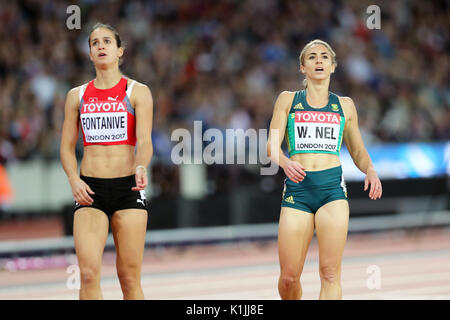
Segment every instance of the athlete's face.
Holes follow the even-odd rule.
[[[300,66],[301,72],[305,74],[307,78],[318,80],[323,80],[329,78],[330,74],[334,72],[336,66],[333,62],[332,56],[327,47],[321,44],[315,44],[306,50],[303,59],[303,64]]]
[[[119,59],[123,54],[123,48],[118,48],[116,40],[113,32],[106,28],[97,28],[91,33],[90,38],[90,59],[97,65],[105,65],[110,64],[117,63]]]

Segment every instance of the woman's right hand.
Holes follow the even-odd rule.
[[[87,184],[82,180],[78,177],[76,177],[72,179],[74,180],[69,180],[72,189],[72,193],[75,201],[81,205],[90,205],[95,201],[91,198],[89,194],[95,194]]]
[[[287,177],[292,181],[296,183],[302,182],[305,176],[306,176],[305,169],[300,163],[289,159],[286,159],[286,161],[283,167],[283,169]]]

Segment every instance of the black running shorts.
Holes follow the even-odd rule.
[[[89,207],[98,209],[104,212],[109,217],[113,215],[115,211],[126,209],[143,209],[147,210],[145,191],[134,191],[130,189],[135,186],[136,186],[135,175],[116,178],[103,178],[87,177],[81,175],[80,177],[96,194],[89,194],[94,201],[91,205],[81,205],[75,202],[74,212],[80,208]]]

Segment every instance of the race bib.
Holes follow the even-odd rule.
[[[80,119],[86,142],[88,143],[103,142],[113,142],[127,140],[128,138],[127,125],[128,118],[126,109],[121,101],[120,103],[90,103],[82,106],[82,112],[80,115]]]
[[[317,152],[318,151],[333,152],[337,152],[339,148],[339,140],[341,121],[339,113],[328,112],[302,111],[300,112],[295,112],[294,120],[295,148],[297,150]]]

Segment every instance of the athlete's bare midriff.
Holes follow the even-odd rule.
[[[311,153],[305,153],[303,154],[295,154],[290,157],[291,160],[298,162],[303,165],[306,171],[316,171],[325,170],[331,168],[336,167],[341,165],[338,155],[329,154]]]
[[[135,147],[131,145],[97,145],[93,146],[84,146],[84,153],[80,169],[80,174],[84,176],[102,178],[114,178],[127,176],[135,174],[135,155],[134,153]]]

